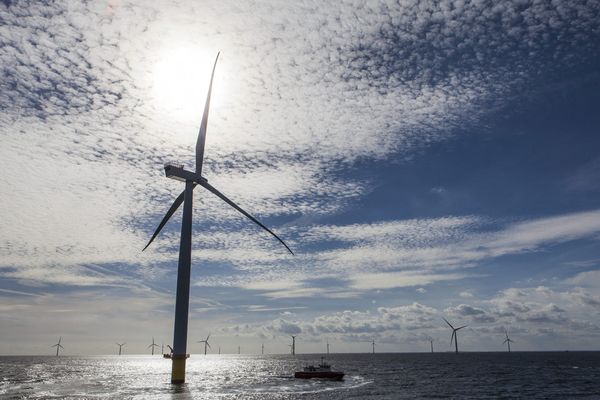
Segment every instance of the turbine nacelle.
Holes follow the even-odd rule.
[[[200,184],[209,182],[208,180],[194,172],[190,171],[184,169],[183,165],[169,163],[164,166],[166,177],[177,180],[182,182],[191,181]]]

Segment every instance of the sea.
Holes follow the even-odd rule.
[[[306,365],[319,363],[321,355],[192,355],[187,364],[187,382],[182,385],[170,385],[171,361],[159,355],[87,356],[0,356],[0,399],[287,399],[491,399],[600,399],[600,352],[513,352],[493,353],[466,352],[457,354],[447,353],[332,354],[326,358],[333,370],[345,371],[344,381],[295,380],[293,373]]]

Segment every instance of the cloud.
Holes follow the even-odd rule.
[[[301,3],[283,6],[265,1],[258,6],[208,2],[200,10],[185,3],[158,7],[148,4],[106,6],[77,3],[69,4],[14,4],[1,7],[4,24],[0,32],[4,77],[0,90],[2,145],[1,154],[6,166],[2,181],[2,257],[10,266],[78,263],[157,263],[155,252],[149,258],[138,251],[180,186],[160,178],[162,162],[178,158],[191,166],[199,115],[177,116],[157,97],[156,69],[177,43],[184,49],[203,54],[202,62],[209,66],[218,47],[224,49],[218,69],[207,146],[206,174],[219,188],[260,217],[329,214],[338,212],[369,191],[370,182],[346,178],[342,172],[358,160],[379,160],[397,156],[410,157],[417,148],[457,135],[455,127],[481,123],[487,110],[506,103],[529,82],[533,86],[542,72],[569,70],[595,58],[597,11],[591,4],[527,5],[512,1],[491,7],[479,2],[450,7],[436,3],[395,5],[382,3],[334,7]],[[196,217],[198,221],[220,221],[220,232],[230,232],[235,214],[204,194],[206,214]],[[192,38],[213,38],[200,46]],[[190,83],[189,90],[197,94],[203,91]],[[567,57],[569,61],[561,64],[550,61]],[[575,56],[569,53],[571,48],[582,49]],[[380,251],[394,260],[388,248]],[[192,100],[202,105],[202,94]],[[69,248],[70,256],[59,253]]]
[[[378,342],[399,344],[416,343],[432,338],[446,337],[448,328],[442,319],[443,315],[457,326],[468,325],[463,342],[468,346],[487,345],[500,346],[506,329],[510,331],[512,337],[519,337],[520,346],[537,349],[538,339],[544,338],[553,342],[557,337],[566,340],[575,333],[582,341],[589,342],[598,337],[595,316],[581,311],[579,303],[593,299],[588,304],[591,309],[597,308],[598,299],[582,289],[556,290],[545,287],[513,288],[504,290],[488,300],[475,300],[475,304],[461,304],[441,309],[414,302],[409,304],[363,311],[353,310],[323,313],[314,317],[298,314],[259,324],[249,324],[235,325],[225,330],[224,334],[243,334],[249,336],[256,335],[266,338],[276,338],[289,334],[301,334],[303,342],[319,342],[324,336],[345,342],[365,342],[375,338]]]
[[[587,287],[591,287],[600,288],[600,270],[593,270],[591,271],[587,271],[578,273],[574,276],[566,280],[566,284],[575,285]]]
[[[259,292],[270,298],[354,298],[375,289],[392,289],[406,287],[421,287],[440,282],[480,277],[469,270],[501,256],[540,251],[556,244],[577,240],[595,240],[600,229],[600,213],[595,210],[516,222],[494,221],[481,217],[446,217],[435,219],[416,219],[365,224],[296,226],[284,232],[298,238],[294,243],[302,249],[293,259],[283,253],[261,248],[262,238],[239,231],[229,234],[208,232],[197,239],[207,248],[203,252],[204,259],[223,262],[234,262],[236,274],[204,276],[194,284],[201,286],[236,287]],[[464,290],[459,295],[464,298],[473,298],[472,290]],[[587,277],[569,279],[571,284],[583,282]],[[592,279],[593,272],[585,273]]]
[[[292,259],[273,241],[200,187],[195,191],[194,260],[202,260],[202,273],[194,276],[196,287],[225,288],[272,298],[359,298],[373,289],[390,290],[412,286],[433,293],[427,285],[475,276],[471,269],[503,256],[534,252],[574,240],[597,240],[600,229],[600,210],[509,221],[474,215],[436,217],[366,223],[336,223],[373,189],[375,182],[354,173],[356,165],[403,162],[431,144],[446,141],[467,131],[487,131],[487,120],[528,93],[535,94],[549,81],[581,80],[581,66],[595,65],[598,58],[598,6],[594,3],[475,3],[404,2],[353,2],[340,6],[305,2],[248,4],[207,0],[200,9],[187,1],[169,5],[121,3],[109,7],[98,2],[0,4],[0,60],[3,70],[0,92],[3,173],[0,177],[0,277],[6,294],[32,298],[54,288],[73,290],[155,290],[159,295],[172,279],[178,251],[180,211],[149,250],[140,251],[182,186],[162,176],[164,161],[181,160],[188,168],[194,165],[193,152],[208,73],[181,86],[180,96],[197,109],[184,114],[159,94],[170,77],[180,78],[179,70],[159,76],[156,72],[173,51],[199,55],[189,61],[197,71],[209,70],[218,48],[223,50],[217,69],[207,140],[205,173],[210,182],[281,235],[299,255]],[[552,303],[569,312],[577,305],[595,311],[597,297],[588,282],[596,278],[592,270],[567,281],[584,289],[571,291],[573,304],[561,293],[524,290],[530,301],[506,291],[489,310],[479,304],[467,305],[503,321],[556,320],[567,313],[539,306]],[[377,326],[386,327],[380,338],[395,341],[389,310],[354,314],[357,325],[344,322],[345,315],[336,315],[350,340],[365,340]],[[597,167],[593,161],[564,183],[573,191],[594,191],[592,180]],[[316,332],[324,326],[288,320],[304,332]],[[224,304],[203,302],[194,309],[205,313]],[[34,303],[18,301],[5,306],[18,311]],[[289,329],[281,322],[272,324],[271,333]],[[52,299],[57,309],[71,309],[75,301],[66,305]],[[442,195],[446,188],[435,185],[430,191]]]
[[[353,279],[352,288],[359,289],[385,289],[403,287],[407,287],[430,284],[437,281],[454,280],[462,279],[466,276],[462,274],[431,274],[415,273],[393,272],[383,272],[379,273],[365,274],[356,275]]]
[[[484,310],[480,308],[474,307],[465,304],[461,304],[455,307],[446,308],[445,312],[462,317],[467,317],[471,320],[475,322],[482,323],[492,323],[497,320],[491,315],[490,315]]]
[[[491,312],[507,324],[527,324],[529,331],[536,334],[545,334],[549,333],[565,335],[568,331],[586,328],[578,332],[577,335],[593,335],[591,328],[595,323],[589,312],[598,309],[598,297],[582,288],[576,288],[557,290],[542,286],[533,288],[511,289],[504,290],[489,301]]]
[[[600,190],[600,186],[598,183],[600,180],[600,156],[587,162],[566,179],[566,187],[570,190],[577,192],[596,192]]]
[[[338,337],[343,336],[353,341],[364,341],[368,335],[375,335],[375,337],[388,337],[391,330],[405,329],[412,330],[430,327],[436,310],[418,303],[414,303],[410,305],[397,307],[382,307],[377,309],[376,313],[353,311],[346,311],[318,316],[311,321],[294,322],[279,318],[269,323],[252,326],[248,325],[244,328],[249,332],[269,337],[276,337],[283,334],[302,334],[306,340],[313,340],[317,337],[334,334]],[[226,331],[227,333],[240,331],[240,326],[236,326]]]

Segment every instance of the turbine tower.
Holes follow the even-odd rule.
[[[119,344],[121,343],[116,343],[117,347],[118,345],[119,347],[118,355],[120,356],[122,353],[122,347],[127,343]]]
[[[198,341],[197,343],[204,343],[204,355],[207,355],[207,347],[210,348],[211,348],[210,344],[209,344],[208,340],[210,336],[210,332],[209,334],[205,340]]]
[[[290,346],[291,348],[291,353],[294,357],[295,355],[295,341],[296,335],[291,335],[292,341],[292,345]]]
[[[261,355],[264,355],[264,343],[262,343],[261,348]]]
[[[435,352],[434,351],[433,344],[434,340],[433,339],[429,339],[431,349],[431,353]]]
[[[375,354],[375,342],[376,341],[372,340],[372,354]]]
[[[454,339],[455,348],[455,352],[458,353],[457,335],[457,331],[466,327],[467,327],[467,325],[456,328],[453,327],[446,319],[442,317],[444,320],[450,327],[453,331],[452,332],[450,345]]]
[[[506,343],[508,348],[508,352],[512,352],[511,351],[510,343],[514,341],[513,340],[509,338],[508,332],[505,330],[506,339],[503,342],[503,344]]]
[[[56,347],[56,356],[59,356],[59,349],[63,349],[65,348],[61,345],[61,341],[62,337],[59,337],[59,339],[58,343],[51,346],[52,347]]]
[[[326,350],[328,356],[330,353],[330,345],[327,338],[326,345]]]
[[[159,346],[155,343],[154,338],[153,336],[152,338],[152,343],[146,348],[151,348],[151,355],[154,355],[154,347],[158,347]]]
[[[185,170],[182,165],[165,164],[165,173],[167,178],[171,178],[185,183],[185,189],[175,200],[161,221],[153,235],[144,249],[149,246],[178,208],[183,203],[183,214],[181,230],[176,296],[173,349],[171,383],[184,383],[187,354],[187,336],[189,304],[192,234],[193,191],[197,185],[202,186],[276,238],[292,255],[293,253],[284,241],[259,221],[241,208],[210,184],[202,174],[202,170],[211,94],[214,74],[219,54],[217,54],[213,67],[208,91],[195,149],[195,171]]]
[[[241,348],[238,344],[238,354],[241,354]]]

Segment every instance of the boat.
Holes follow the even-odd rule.
[[[163,356],[163,358],[171,359],[173,358],[173,354],[171,353],[164,353]],[[189,358],[190,356],[189,352],[188,354],[185,355],[185,358]]]
[[[300,379],[314,379],[337,380],[342,380],[344,376],[344,372],[338,371],[331,371],[331,365],[324,362],[322,357],[321,362],[318,366],[310,365],[304,367],[302,371],[296,371],[293,377]]]

